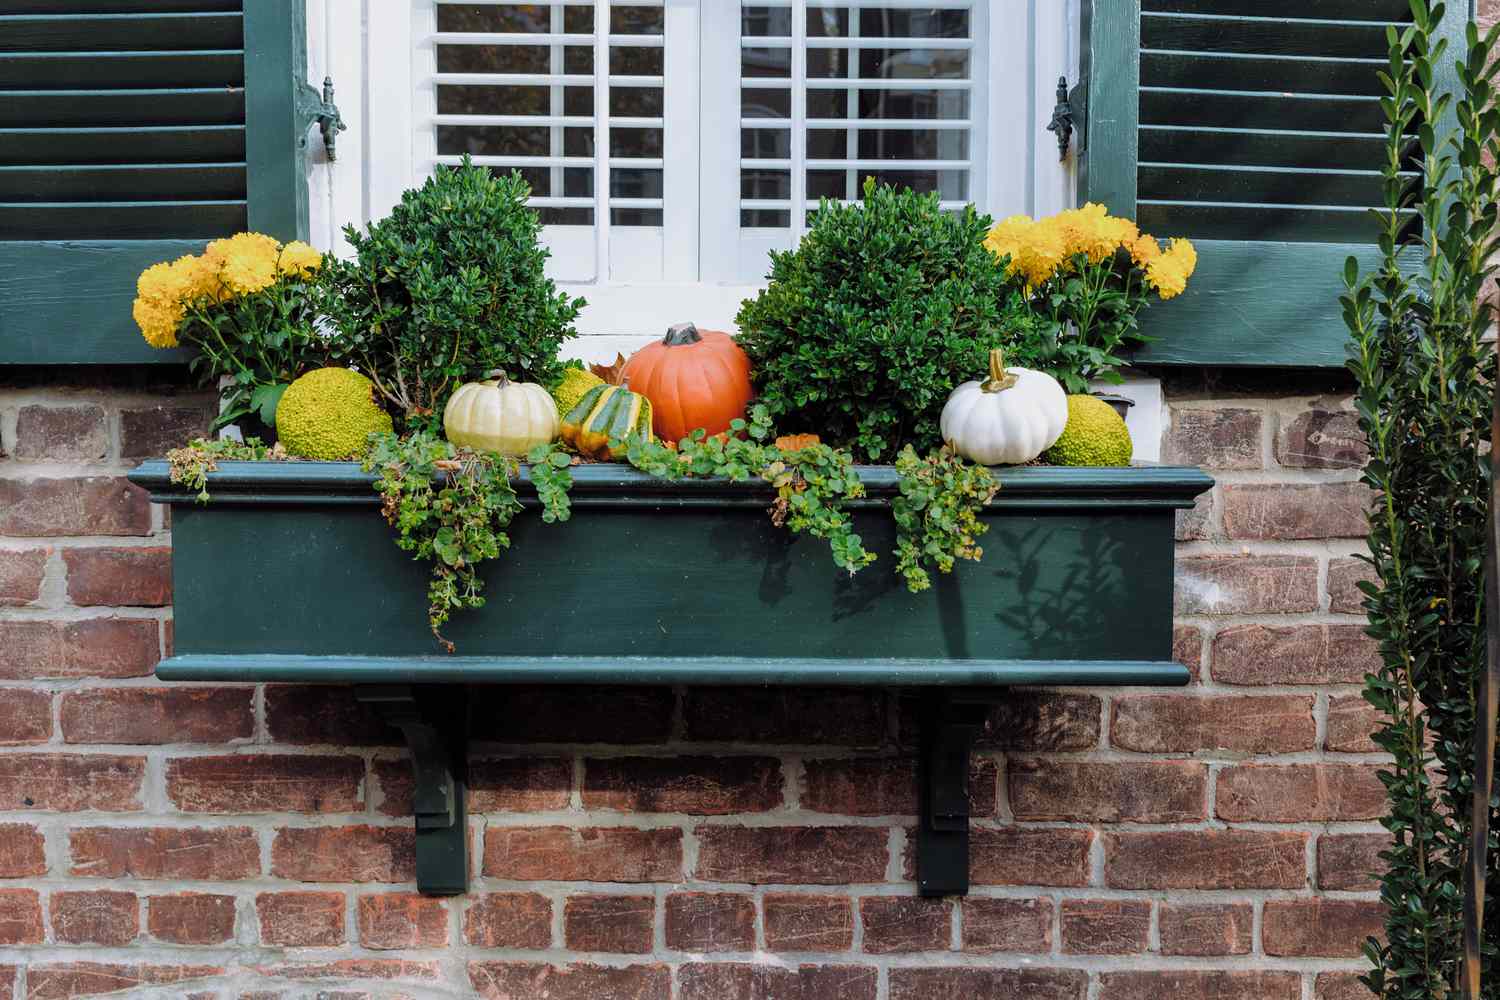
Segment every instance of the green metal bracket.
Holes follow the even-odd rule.
[[[460,686],[381,685],[356,688],[357,699],[375,707],[385,720],[402,731],[411,755],[414,777],[412,798],[416,832],[416,871],[418,890],[426,896],[458,895],[467,891],[469,875],[468,834],[466,800],[468,733],[468,690]]]
[[[298,140],[305,147],[306,133],[314,124],[318,125],[329,162],[336,162],[336,139],[338,133],[348,129],[334,100],[334,86],[331,77],[325,77],[321,93],[301,78],[296,79],[296,110],[299,125]]]
[[[926,696],[921,721],[921,741],[918,786],[920,821],[917,833],[916,855],[919,892],[924,898],[964,894],[969,891],[970,808],[968,786],[972,745],[985,724],[988,704],[964,702],[945,692]]]

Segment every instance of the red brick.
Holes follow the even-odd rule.
[[[1094,835],[1091,831],[1074,829],[976,828],[971,831],[970,853],[971,881],[978,885],[1002,885],[1078,887],[1089,883],[1089,851]],[[908,878],[915,874],[910,852],[915,841],[914,833],[908,833]]]
[[[473,897],[464,917],[464,940],[475,947],[490,948],[543,949],[552,945],[552,903],[545,897],[537,893],[513,892],[509,893],[488,893]]]
[[[47,874],[43,834],[35,827],[28,824],[0,824],[0,878],[20,878]]]
[[[1146,753],[1186,753],[1213,750],[1241,753],[1285,753],[1313,749],[1316,731],[1312,695],[1202,697],[1182,695],[1127,695],[1115,701],[1111,740],[1117,748]]]
[[[570,759],[521,757],[469,761],[469,810],[471,814],[502,812],[524,813],[567,809],[571,793],[573,764]],[[392,761],[375,761],[375,769],[384,796],[379,807],[382,814],[404,818],[411,815],[412,769],[408,759]]]
[[[1336,695],[1330,695],[1325,749],[1334,752],[1357,753],[1379,753],[1379,749],[1372,736],[1383,724],[1384,716],[1360,695]]]
[[[144,536],[151,532],[150,506],[147,494],[121,477],[96,476],[74,478],[0,479],[0,535],[23,537],[84,536]]]
[[[314,947],[339,945],[345,942],[346,898],[342,892],[326,891],[261,892],[255,900],[261,944],[288,947]]]
[[[783,777],[779,760],[768,757],[624,757],[586,760],[581,797],[584,808],[639,812],[665,812],[698,815],[721,815],[772,810],[782,805]]]
[[[689,741],[806,745],[869,746],[881,744],[886,730],[885,700],[878,691],[842,689],[828,690],[766,687],[736,688],[691,688],[684,696],[683,712]]]
[[[1206,818],[1207,765],[1184,762],[1146,762],[1134,763],[1061,761],[1053,759],[1011,760],[1007,773],[1011,810],[1018,820],[1039,821],[1174,823],[1197,822]]]
[[[133,892],[99,890],[94,891],[54,891],[50,897],[50,915],[55,938],[62,943],[128,946],[140,933],[139,900]]]
[[[658,964],[615,967],[585,964],[558,966],[542,963],[498,961],[494,962],[470,962],[468,968],[470,984],[477,995],[485,1000],[530,1000],[535,997],[550,1000],[671,1000],[672,991],[671,972],[667,966]]]
[[[318,962],[297,962],[253,967],[262,975],[298,980],[318,981],[325,980],[369,979],[387,981],[405,980],[426,982],[437,980],[441,974],[439,963],[400,959],[355,958]]]
[[[1263,913],[1262,946],[1267,955],[1282,957],[1356,958],[1361,956],[1365,942],[1371,937],[1383,937],[1385,912],[1380,902],[1371,900],[1328,899],[1268,900]]]
[[[356,699],[354,687],[346,686],[291,685],[267,685],[264,692],[266,725],[271,739],[278,743],[300,745],[332,745],[342,748],[372,746],[394,746],[403,743],[400,731],[383,720],[374,707]]]
[[[1007,969],[969,967],[965,968],[893,968],[890,972],[889,1000],[947,1000],[952,997],[967,1000],[1009,1000],[1023,997],[1027,1000],[1085,1000],[1089,975],[1082,970],[1042,968]]]
[[[1174,611],[1179,615],[1228,615],[1311,612],[1319,609],[1317,558],[1291,555],[1196,555],[1178,557],[1176,563]]]
[[[483,860],[484,875],[518,881],[586,881],[627,883],[680,881],[682,877],[682,833],[679,829],[587,828],[577,829],[557,826],[533,828],[492,826],[486,831]]]
[[[1174,540],[1179,541],[1205,540],[1213,537],[1212,517],[1215,506],[1215,493],[1211,490],[1196,497],[1191,508],[1176,510],[1174,529]]]
[[[1101,975],[1099,1000],[1160,1000],[1166,996],[1176,1000],[1301,1000],[1301,973],[1288,971],[1217,971],[1173,970],[1145,972],[1106,972]]]
[[[38,600],[45,575],[47,562],[51,549],[45,548],[13,549],[0,547],[0,607],[20,607]]]
[[[1379,888],[1379,878],[1389,866],[1379,855],[1391,847],[1391,839],[1388,833],[1323,833],[1319,838],[1317,848],[1318,888],[1325,890],[1370,891]]]
[[[864,930],[863,951],[872,954],[887,954],[952,950],[953,903],[949,900],[914,897],[872,896],[859,899],[860,920]]]
[[[168,406],[160,405],[144,408],[126,408],[120,413],[121,433],[121,457],[126,460],[162,457],[170,450],[184,446],[192,440],[206,436],[215,410],[210,401],[195,405]]]
[[[655,920],[655,897],[647,895],[580,894],[567,898],[564,908],[564,937],[567,948],[573,951],[626,954],[646,954],[652,952]]]
[[[1315,981],[1314,1000],[1370,1000],[1374,995],[1360,980],[1360,974],[1353,972],[1333,972],[1331,973],[1319,973]]]
[[[149,675],[160,658],[158,624],[155,620],[114,618],[100,618],[63,622],[41,621],[0,621],[0,645],[8,654],[0,660],[0,679],[16,680],[137,677]]]
[[[1218,775],[1217,796],[1217,815],[1228,822],[1321,822],[1371,820],[1384,814],[1386,807],[1385,791],[1374,766],[1356,765],[1301,764],[1288,766],[1246,765],[1226,768]]]
[[[1284,540],[1364,537],[1368,532],[1367,511],[1372,499],[1372,492],[1361,483],[1326,483],[1322,484],[1236,484],[1221,487],[1225,536],[1231,539]]]
[[[1361,683],[1365,675],[1378,669],[1380,661],[1376,644],[1364,634],[1361,625],[1313,625],[1288,626],[1242,625],[1223,629],[1216,635],[1213,645],[1212,672],[1215,680],[1230,685],[1253,686],[1289,684],[1308,685]]]
[[[183,812],[221,814],[275,812],[346,813],[362,809],[360,790],[364,777],[364,762],[361,758],[257,754],[228,756],[175,758],[166,762],[166,788],[169,799]]]
[[[97,755],[18,753],[0,756],[0,810],[41,810],[70,812],[82,810],[133,811],[141,809],[140,799],[145,771],[145,758]]]
[[[234,939],[236,920],[236,899],[229,895],[187,892],[173,895],[149,897],[147,903],[147,926],[152,937],[164,942],[188,945],[212,945],[228,942]]]
[[[9,965],[0,965],[0,1000],[15,1000],[16,982],[17,974],[19,970],[17,966]]]
[[[411,892],[361,896],[358,901],[359,942],[363,947],[374,950],[389,950],[446,947],[448,942],[448,913],[445,901]]]
[[[681,967],[678,1000],[875,1000],[879,972],[872,968],[853,966],[802,965],[798,967],[728,963],[692,963]]]
[[[343,826],[312,828],[289,828],[278,830],[272,844],[271,873],[277,877],[306,882],[407,882],[415,879],[415,833],[412,827]]]
[[[1341,558],[1331,560],[1329,564],[1327,586],[1330,597],[1330,612],[1337,614],[1365,615],[1363,604],[1365,596],[1358,586],[1359,582],[1376,582],[1376,575],[1372,566],[1362,559]]]
[[[711,882],[806,885],[835,885],[884,882],[888,855],[886,830],[867,827],[778,827],[700,826],[694,831],[699,841],[699,856],[695,875],[698,880]]]
[[[62,551],[67,569],[68,598],[77,606],[125,606],[162,607],[172,604],[172,576],[171,549],[167,547],[106,547],[102,548],[67,548]]]
[[[1361,469],[1369,456],[1367,440],[1359,427],[1357,413],[1315,408],[1301,412],[1289,421],[1283,416],[1275,442],[1275,459],[1285,467],[1327,469]]]
[[[261,874],[259,847],[255,832],[247,827],[209,829],[96,828],[74,829],[69,832],[72,862],[70,874],[83,877],[224,881],[251,878]]]
[[[149,745],[176,743],[216,743],[249,739],[254,734],[253,688],[194,687],[163,687],[93,688],[65,692],[61,702],[61,722],[63,737],[68,743]]]
[[[852,901],[848,897],[791,893],[767,893],[763,900],[766,947],[771,951],[788,952],[826,952],[847,951],[852,947],[854,926]]]
[[[665,938],[667,948],[694,953],[750,951],[755,950],[755,929],[756,909],[754,900],[750,896],[731,893],[681,892],[669,894],[665,904]]]
[[[1163,955],[1203,957],[1250,954],[1252,946],[1253,905],[1249,903],[1215,904],[1174,903],[1169,901],[1162,904],[1159,921],[1161,951]]]
[[[475,718],[483,718],[491,732],[506,734],[507,742],[514,744],[553,743],[654,744],[666,742],[672,734],[675,697],[671,688],[635,686],[592,686],[568,691],[568,697],[560,697],[556,686],[500,686],[475,688],[471,707]]]
[[[35,889],[12,889],[0,889],[0,946],[9,947],[40,944],[45,940],[40,895]]]
[[[1256,410],[1235,408],[1191,409],[1171,407],[1171,424],[1163,443],[1163,461],[1173,464],[1193,465],[1216,469],[1260,469],[1264,463],[1262,441],[1262,414]]]
[[[1188,668],[1193,683],[1197,683],[1202,675],[1204,640],[1204,631],[1196,626],[1176,624],[1173,630],[1173,659]]]
[[[1099,744],[1101,729],[1102,700],[1096,695],[1018,688],[1010,691],[1004,701],[991,707],[973,746],[979,750],[1042,752],[1091,749]],[[900,744],[915,748],[920,742],[921,701],[909,697],[900,702]]]
[[[866,757],[851,759],[809,759],[804,761],[805,781],[800,800],[801,807],[812,812],[858,816],[914,816],[917,812],[917,761],[913,758]],[[971,761],[969,780],[970,809],[977,816],[995,816],[997,809],[998,763],[992,759],[977,757]]]
[[[68,1000],[72,998],[141,989],[147,987],[186,983],[195,980],[212,980],[223,975],[225,971],[222,967],[199,965],[178,965],[139,963],[112,963],[81,961],[31,965],[27,973],[27,1000]]]
[[[1015,899],[972,897],[961,899],[962,950],[973,953],[1011,952],[1039,954],[1051,952],[1052,946],[1053,903],[1047,899]]]
[[[1305,887],[1307,880],[1305,854],[1308,834],[1289,831],[1218,830],[1176,831],[1110,833],[1105,836],[1105,884],[1113,888],[1170,890],[1175,889],[1297,889]]]
[[[22,406],[18,412],[13,453],[18,460],[67,463],[100,461],[106,457],[108,440],[104,409],[96,405],[64,406],[33,405]]]
[[[50,692],[23,688],[0,688],[0,746],[15,746],[46,742],[52,736],[52,698]]]
[[[1144,900],[1098,900],[1064,899],[1061,904],[1062,951],[1066,954],[1085,955],[1143,954],[1148,948],[1151,919],[1151,902]]]

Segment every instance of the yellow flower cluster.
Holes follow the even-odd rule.
[[[983,243],[997,258],[1009,259],[1009,273],[1020,273],[1033,288],[1060,274],[1072,273],[1080,256],[1093,266],[1111,259],[1120,248],[1128,251],[1135,265],[1145,270],[1148,283],[1165,299],[1181,294],[1196,265],[1196,252],[1187,239],[1173,239],[1169,249],[1163,250],[1155,238],[1141,232],[1132,220],[1109,216],[1105,206],[1091,203],[1080,208],[1064,211],[1048,218],[1036,219],[1022,215],[1012,216],[994,225]]]
[[[264,234],[244,233],[209,243],[203,255],[186,255],[174,261],[152,265],[139,276],[133,314],[146,342],[156,348],[177,347],[177,334],[191,304],[202,301],[220,302],[267,289],[282,276],[307,277],[319,269],[324,259],[319,251],[300,240],[284,244]]]

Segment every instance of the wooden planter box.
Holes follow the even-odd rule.
[[[418,773],[417,827],[448,846],[426,850],[425,892],[460,892],[467,878],[462,814],[463,684],[560,683],[891,685],[922,687],[931,694],[923,798],[922,889],[934,895],[966,886],[968,746],[983,720],[977,707],[1017,684],[1186,684],[1187,668],[1172,661],[1174,516],[1213,482],[1193,468],[1070,469],[1031,467],[1000,470],[1001,490],[987,511],[983,561],[963,564],[924,593],[911,595],[893,569],[894,525],[887,507],[898,481],[889,467],[861,468],[869,495],[856,509],[858,531],[881,559],[852,578],[833,565],[826,544],[772,526],[766,512],[771,493],[762,483],[662,482],[620,465],[575,468],[572,520],[548,526],[532,511],[512,524],[512,548],[485,569],[487,606],[456,615],[446,631],[458,653],[444,654],[425,626],[427,568],[396,548],[368,474],[352,463],[224,463],[209,478],[210,504],[169,482],[166,462],[152,460],[130,477],[172,510],[175,651],[156,671],[165,680],[352,682],[406,731]],[[522,502],[536,506],[524,481]]]

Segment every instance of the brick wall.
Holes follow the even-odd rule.
[[[994,716],[972,771],[975,891],[966,900],[919,900],[909,873],[914,807],[909,707],[889,693],[635,689],[487,691],[477,713],[481,734],[507,740],[476,748],[471,806],[476,876],[470,896],[442,902],[414,895],[409,771],[391,733],[337,688],[159,685],[150,670],[170,638],[169,539],[162,514],[119,477],[136,461],[202,429],[210,401],[121,375],[60,387],[9,375],[0,396],[0,1000],[121,993],[202,998],[457,996],[567,1000],[984,1000],[1353,1000],[1360,941],[1381,925],[1373,882],[1383,801],[1357,682],[1373,661],[1357,615],[1360,444],[1337,379],[1173,382],[1168,458],[1211,467],[1221,484],[1180,527],[1178,652],[1197,674],[1188,691],[1080,690],[1020,693]]]

